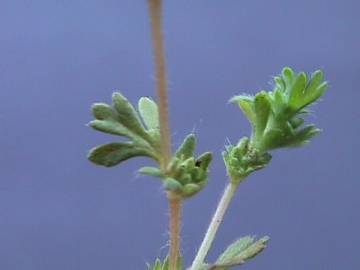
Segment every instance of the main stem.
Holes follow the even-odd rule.
[[[180,238],[181,224],[180,220],[181,220],[182,199],[172,193],[168,193],[168,197],[170,214],[170,247],[169,262],[170,270],[177,270],[178,268],[178,264],[177,266],[179,255],[180,257]]]
[[[156,72],[157,91],[159,112],[161,143],[161,148],[163,160],[162,163],[162,168],[165,169],[171,157],[171,141],[169,124],[168,101],[167,81],[166,68],[165,56],[164,41],[162,29],[162,0],[148,0],[151,22],[152,40]]]
[[[197,270],[201,267],[204,262],[206,256],[215,238],[217,232],[224,218],[224,216],[235,193],[239,184],[229,183],[226,187],[224,192],[220,201],[213,217],[207,231],[202,243],[194,260],[191,267],[191,270]]]
[[[165,171],[168,164],[171,158],[171,140],[169,124],[168,101],[167,81],[164,42],[162,27],[162,0],[148,0],[151,23],[152,41],[154,53],[156,72],[157,91],[159,112],[161,143],[162,160],[160,165],[162,170]],[[177,270],[177,263],[180,252],[180,242],[181,212],[182,200],[171,192],[167,193],[168,198],[170,215],[170,256],[169,260],[170,270]]]

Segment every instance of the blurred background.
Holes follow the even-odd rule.
[[[251,131],[248,122],[236,106],[227,104],[228,98],[244,92],[254,93],[262,89],[271,89],[271,78],[286,65],[309,72],[322,68],[331,86],[322,101],[313,108],[317,113],[309,119],[325,131],[304,148],[276,151],[270,167],[254,175],[242,185],[228,213],[209,258],[213,260],[233,239],[249,234],[270,235],[272,239],[267,250],[242,269],[360,269],[359,244],[360,240],[359,151],[359,109],[360,91],[356,84],[360,77],[360,21],[358,1],[323,1],[319,0],[291,1],[279,0],[263,1],[237,0],[165,1],[165,28],[170,87],[171,123],[174,147],[179,145],[186,134],[194,130],[199,138],[198,153],[212,149],[216,154],[208,187],[196,197],[185,203],[182,244],[187,264],[193,259],[226,182],[225,169],[220,155],[227,138],[234,142]],[[167,203],[157,179],[137,176],[136,169],[150,163],[145,159],[132,160],[112,169],[96,167],[86,159],[87,151],[94,146],[117,138],[96,132],[85,126],[91,120],[90,105],[95,102],[110,102],[112,92],[120,90],[134,103],[142,96],[154,96],[155,87],[146,1],[123,0],[119,1],[0,0],[0,270],[145,269],[145,264],[167,253]]]

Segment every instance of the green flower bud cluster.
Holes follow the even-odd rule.
[[[224,161],[227,168],[227,172],[229,176],[231,181],[235,183],[239,183],[243,180],[250,174],[255,171],[263,168],[269,163],[271,159],[271,155],[268,153],[263,153],[254,148],[251,147],[249,138],[245,137],[240,140],[236,146],[231,145],[227,146],[223,154]]]
[[[162,179],[165,190],[171,191],[183,198],[188,198],[196,194],[206,186],[208,177],[208,169],[212,159],[212,153],[208,152],[205,153],[196,158],[194,156],[196,141],[195,135],[191,134],[187,136],[182,144],[176,152],[170,162],[165,173],[161,172],[160,169],[153,167],[142,167],[139,172],[143,174],[159,177]]]
[[[321,131],[313,125],[308,125],[303,128],[304,120],[301,116],[310,112],[305,107],[315,102],[323,95],[327,88],[328,84],[323,78],[323,72],[319,70],[313,73],[309,79],[303,71],[297,74],[291,69],[287,67],[282,70],[281,75],[274,78],[275,84],[273,91],[262,91],[254,96],[250,96],[244,95],[236,96],[230,101],[237,103],[249,120],[252,126],[251,145],[260,151],[265,152],[276,148],[301,146],[308,143],[311,138]]]

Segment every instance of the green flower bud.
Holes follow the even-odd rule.
[[[269,163],[271,159],[271,155],[267,153],[260,153],[256,148],[251,148],[249,138],[243,137],[236,146],[231,145],[226,147],[226,149],[223,153],[223,156],[226,167],[231,180],[235,183],[240,183],[244,179],[250,174],[255,171],[263,168]]]
[[[204,188],[207,182],[208,168],[211,162],[212,158],[212,154],[208,152],[201,155],[197,158],[194,157],[194,152],[196,144],[196,140],[195,135],[191,134],[186,137],[184,141],[177,151],[167,167],[166,176],[172,179],[182,186],[182,189],[178,188],[179,189],[173,191],[181,197],[188,198],[194,195]]]

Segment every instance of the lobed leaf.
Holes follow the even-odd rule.
[[[265,249],[266,245],[270,238],[266,236],[256,241],[254,237],[247,236],[238,240],[229,246],[219,258],[215,263],[215,264],[210,267],[209,270],[226,270],[232,267],[243,264],[247,261],[253,258],[260,253]]]
[[[303,116],[309,113],[308,106],[317,101],[323,95],[327,88],[328,83],[323,81],[323,75],[322,71],[314,71],[309,80],[305,72],[295,73],[290,67],[285,67],[279,76],[274,77],[275,85],[272,91],[262,91],[253,97],[242,95],[234,97],[230,101],[238,103],[241,109],[250,121],[252,128],[251,143],[252,147],[262,152],[264,152],[282,147],[289,147],[300,146],[308,143],[308,140],[320,132],[316,129],[309,131],[300,129],[304,123]]]
[[[139,109],[146,125],[153,127],[149,130],[145,129],[138,113],[127,99],[121,93],[114,93],[112,97],[113,104],[112,106],[102,103],[95,103],[92,107],[92,112],[95,119],[88,124],[96,130],[110,134],[127,137],[131,140],[129,142],[113,143],[96,147],[91,150],[88,157],[94,164],[110,167],[117,165],[123,161],[136,156],[145,156],[150,157],[158,161],[160,154],[159,134],[157,118],[157,107],[155,102],[148,98],[142,98],[139,102]]]
[[[96,120],[91,121],[89,124],[91,127],[99,131],[115,135],[130,137],[130,139],[133,135],[132,132],[118,121],[116,117],[116,113],[111,106],[103,103],[95,103],[92,107],[92,112]]]
[[[120,93],[114,93],[112,97],[113,105],[117,113],[117,117],[119,121],[120,122],[131,131],[135,134],[145,139],[145,140],[149,140],[149,136],[146,131],[136,111],[130,102]]]
[[[146,97],[142,97],[139,101],[138,108],[141,116],[145,124],[148,129],[159,129],[159,116],[158,107],[156,103],[151,99]]]
[[[107,144],[101,145],[90,150],[88,155],[88,159],[95,164],[107,167],[111,167],[116,165],[128,159],[133,157],[140,156],[153,157],[150,151],[145,150],[144,148],[139,146],[132,143],[111,143]]]
[[[255,238],[252,236],[246,236],[242,238],[241,238],[230,245],[220,256],[216,261],[217,264],[224,264],[243,251],[247,248],[254,242]]]

